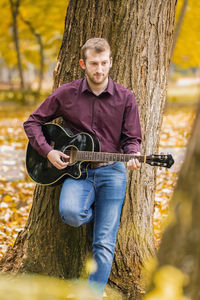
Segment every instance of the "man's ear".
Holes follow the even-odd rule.
[[[83,59],[80,59],[79,63],[82,69],[85,70],[86,68],[85,63]]]
[[[110,59],[110,69],[112,66],[113,60],[111,56]]]

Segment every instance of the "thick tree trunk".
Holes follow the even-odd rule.
[[[171,282],[171,291],[176,291],[176,287],[180,288],[179,294],[184,293],[189,299],[196,300],[200,299],[200,290],[199,286],[200,270],[200,203],[199,199],[200,199],[200,145],[200,102],[199,104],[196,119],[194,123],[191,137],[189,142],[186,156],[180,174],[177,186],[171,201],[171,222],[164,235],[158,255],[158,266],[155,275],[159,272],[165,273],[167,275],[169,270],[171,270],[170,278]],[[149,300],[153,299],[157,299],[157,290],[158,282],[155,280],[156,288],[149,293],[145,299]],[[160,291],[166,291],[165,287],[168,283],[167,280],[160,285]],[[184,274],[188,277],[184,285]],[[164,293],[163,293],[160,299],[164,299],[165,297]],[[184,299],[175,297],[172,299]],[[187,286],[183,288],[185,284]]]
[[[70,1],[66,18],[66,27],[56,69],[54,75],[54,89],[63,83],[68,82],[83,76],[78,61],[80,57],[80,50],[85,41],[91,37],[106,37],[111,45],[114,64],[111,74],[112,78],[135,92],[138,101],[143,135],[143,153],[149,154],[157,150],[166,91],[167,78],[173,35],[176,0],[169,1],[155,0],[138,1],[130,0],[101,1],[85,0]],[[58,198],[60,187],[55,188],[37,186],[34,195],[33,205],[26,228],[18,237],[14,247],[7,253],[2,262],[5,270],[10,270],[45,273],[68,278],[77,277],[81,274],[85,261],[90,249],[90,244],[86,238],[85,228],[74,229],[62,223],[58,215]],[[153,217],[154,199],[155,169],[145,164],[138,173],[129,171],[126,200],[123,209],[118,236],[114,261],[110,279],[110,283],[118,288],[127,295],[127,299],[139,299],[140,295],[144,292],[142,270],[143,264],[145,260],[155,254],[153,235]]]

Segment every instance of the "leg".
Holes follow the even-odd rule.
[[[90,285],[91,284],[99,283],[103,291],[109,277],[110,271],[111,270],[114,253],[116,239],[123,202],[125,197],[126,183],[126,170],[124,164],[120,163],[116,163],[102,168],[99,168],[96,174],[97,181],[96,190],[95,212],[94,221],[93,251],[93,256],[97,264],[97,268],[96,272],[91,274],[89,278]]]
[[[76,227],[89,222],[93,217],[93,211],[91,207],[94,201],[95,193],[93,183],[87,180],[76,180],[71,178],[67,178],[64,182],[61,191],[59,203],[59,210],[62,220],[67,224]]]

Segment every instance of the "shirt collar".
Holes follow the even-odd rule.
[[[106,92],[113,96],[114,94],[114,85],[113,81],[109,76],[108,81],[108,85],[106,89],[102,92],[102,94]],[[89,86],[86,78],[84,78],[83,81],[82,85],[81,92],[82,93],[86,91],[92,92]]]

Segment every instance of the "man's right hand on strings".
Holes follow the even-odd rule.
[[[69,156],[68,156],[62,152],[57,150],[51,150],[47,155],[48,160],[58,169],[63,169],[67,167],[69,163]],[[63,161],[62,159],[63,157]]]

